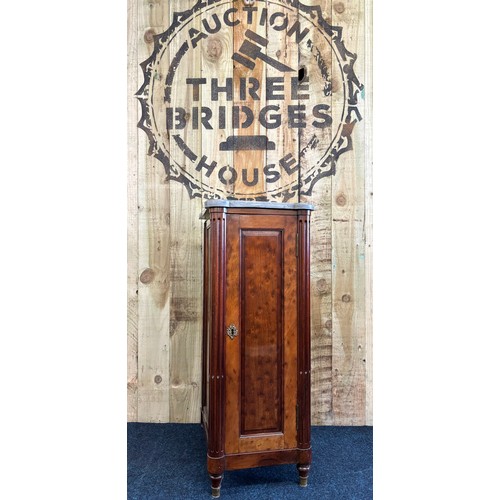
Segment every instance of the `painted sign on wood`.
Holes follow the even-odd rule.
[[[199,422],[201,398],[202,262],[203,232],[200,216],[205,198],[220,198],[312,203],[316,208],[311,218],[311,412],[314,425],[369,425],[371,421],[371,185],[370,78],[371,0],[211,0],[128,0],[129,209],[128,226],[128,420],[148,422]]]
[[[137,94],[142,106],[142,115],[139,125],[149,137],[149,153],[161,161],[169,178],[183,183],[192,197],[287,200],[299,198],[301,193],[310,195],[315,183],[322,177],[334,174],[339,156],[352,148],[351,132],[354,125],[361,117],[357,107],[358,95],[363,88],[354,73],[355,54],[348,51],[342,39],[342,28],[330,24],[326,19],[320,5],[307,5],[299,1],[259,1],[250,6],[239,0],[200,0],[189,10],[175,12],[169,29],[154,37],[154,48],[150,57],[142,63],[144,82]],[[193,61],[201,61],[199,65],[193,66]]]

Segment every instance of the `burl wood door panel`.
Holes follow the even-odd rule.
[[[269,432],[283,432],[283,354],[282,350],[283,340],[283,231],[272,229],[240,229],[240,245],[241,315],[240,323],[242,334],[240,350],[241,354],[241,386],[240,431],[242,435],[248,435]]]
[[[231,215],[228,219],[227,252],[227,270],[226,323],[237,326],[239,334],[232,339],[226,336],[226,454],[297,447],[296,430],[296,395],[297,321],[296,310],[297,278],[296,245],[297,219],[293,216],[269,216],[253,217],[242,215]]]

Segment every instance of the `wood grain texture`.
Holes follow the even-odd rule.
[[[264,451],[259,454],[252,453],[237,456],[231,455],[226,455],[226,466],[228,470],[234,470],[265,466],[285,464],[288,463],[296,463],[298,458],[299,452],[295,449],[284,449],[286,450],[270,451]]]
[[[128,94],[127,98],[128,122],[128,203],[127,228],[127,421],[136,421],[138,408],[137,399],[138,365],[138,255],[137,220],[137,175],[138,103],[134,96],[138,86],[137,63],[137,3],[133,0],[128,0],[128,51],[127,55],[128,73]]]
[[[234,214],[227,231],[227,275],[232,276],[232,286],[227,289],[226,296],[226,312],[225,321],[226,325],[234,324],[240,326],[241,322],[240,291],[241,287],[240,264],[240,215]],[[229,394],[232,390],[239,394],[241,367],[241,350],[242,336],[238,335],[230,341],[226,336],[226,386]],[[240,438],[239,425],[227,425],[225,437],[225,450],[228,454],[240,452]],[[241,397],[226,398],[225,414],[230,416],[231,421],[239,419],[241,414]]]
[[[372,129],[373,123],[372,118],[373,114],[372,95],[372,66],[373,62],[372,45],[372,9],[371,0],[366,0],[364,6],[365,17],[364,30],[365,36],[364,45],[365,65],[364,82],[366,91],[364,132],[365,171],[364,169],[365,187],[364,235],[365,255],[365,282],[364,286],[365,304],[365,327],[366,339],[365,344],[366,360],[365,364],[366,384],[365,425],[373,425],[373,301],[373,179],[372,156]]]
[[[226,337],[225,333],[226,313],[224,306],[226,295],[226,288],[225,284],[227,273],[226,245],[227,225],[226,210],[222,208],[216,208],[211,211],[210,218],[210,271],[209,288],[207,292],[210,296],[211,307],[209,311],[210,317],[208,321],[210,338],[209,345],[208,380],[209,386],[208,390],[209,398],[208,427],[208,471],[216,473],[223,471],[224,440],[225,418],[224,404],[226,389],[226,367],[225,363],[226,353],[225,347]]]
[[[148,147],[147,139],[143,133],[138,134],[138,271],[139,275],[138,294],[138,422],[169,422],[169,352],[170,348],[169,335],[170,312],[169,307],[170,275],[169,207],[170,203],[170,186],[166,180],[163,165],[151,156],[147,155]],[[165,7],[168,2],[165,0],[150,4],[140,4],[137,36],[139,61],[143,61],[150,55],[152,48],[151,38],[147,35],[152,32],[159,33],[170,22]],[[142,71],[138,68],[140,82],[143,78]]]
[[[276,144],[276,150],[266,151],[266,167],[275,171],[280,169],[280,161],[289,154],[298,161],[299,149],[299,128],[289,128],[285,111],[292,102],[289,91],[283,101],[270,100],[266,97],[266,105],[279,105],[283,114],[283,127],[265,130],[268,139]],[[277,31],[273,30],[268,38],[269,42],[267,49],[268,54],[281,63],[293,68],[299,69],[299,50],[297,44],[286,43],[287,38],[286,30]],[[281,168],[281,176],[276,182],[268,183],[266,187],[272,199],[278,191],[279,192],[289,186],[284,195],[280,195],[276,199],[281,202],[299,202],[299,190],[294,187],[298,179],[299,169],[289,174]],[[268,10],[282,15],[275,22],[276,26],[286,17],[290,26],[298,20],[298,8],[290,5],[277,7],[275,3],[265,0]],[[267,75],[271,77],[282,76],[275,68],[267,66]],[[298,76],[294,72],[293,76]]]
[[[284,211],[256,210],[254,215],[247,214],[248,210],[229,208],[227,216],[227,266],[225,314],[225,325],[234,324],[240,333],[232,339],[225,335],[225,368],[226,390],[225,413],[225,452],[231,454],[297,447],[296,413],[297,395],[297,275],[298,271],[296,251],[297,215]]]
[[[333,242],[332,264],[333,270],[333,354],[332,360],[333,376],[332,380],[334,425],[366,425],[366,383],[365,264],[365,175],[364,123],[358,127],[354,127],[353,138],[353,149],[345,154],[339,162],[332,192]],[[348,42],[352,51],[359,55],[356,66],[359,79],[364,82],[364,0],[351,0],[343,3],[343,9],[333,9],[334,22],[343,28],[348,35]],[[365,117],[364,100],[360,99],[360,114]]]
[[[201,363],[192,363],[191,359],[201,360],[202,298],[202,222],[199,217],[202,210],[201,198],[191,200],[187,191],[179,182],[170,182],[169,220],[170,224],[169,244],[170,248],[170,306],[169,338],[170,344],[169,375],[170,380],[169,413],[171,422],[198,422],[201,403]],[[201,130],[191,131],[186,128],[174,131],[185,143],[189,143],[192,152],[200,157],[202,148],[201,141]],[[177,70],[177,76],[182,82],[194,74],[199,74],[201,62],[199,58],[185,58]],[[186,91],[184,87],[179,86],[172,89],[172,101],[189,111],[196,104],[193,100],[193,94]],[[176,140],[171,134],[170,144],[173,160],[181,165],[189,160],[178,148]],[[171,0],[168,4],[169,18],[173,18],[175,12],[186,10],[186,2],[182,0]],[[182,39],[175,37],[169,47],[171,61],[179,51]],[[193,20],[193,28],[200,30],[200,20]]]
[[[153,34],[160,34],[171,24],[173,12],[191,8],[196,0],[128,0],[128,111],[128,163],[128,350],[128,420],[150,422],[198,422],[201,393],[202,248],[201,199],[190,199],[184,186],[167,178],[162,163],[148,154],[149,142],[143,131],[136,128],[139,110],[134,94],[144,80],[139,65],[153,52]],[[372,421],[372,338],[371,286],[372,274],[371,75],[371,0],[301,0],[304,4],[321,6],[328,20],[342,28],[346,47],[357,56],[354,71],[366,88],[363,98],[358,98],[362,120],[352,129],[353,149],[339,158],[335,175],[320,180],[309,197],[294,191],[286,200],[279,196],[276,201],[305,201],[316,205],[311,224],[311,277],[312,425],[370,425]],[[286,112],[283,116],[284,126],[277,129],[264,129],[257,121],[248,129],[233,130],[231,118],[217,134],[204,134],[189,127],[174,132],[186,140],[197,156],[202,152],[211,161],[217,161],[217,171],[225,165],[234,165],[241,181],[241,169],[246,165],[251,179],[253,163],[262,171],[263,166],[278,163],[287,150],[299,155],[311,140],[309,131],[286,127]],[[261,81],[261,102],[239,99],[239,76],[279,76],[271,66],[264,65],[251,75],[244,74],[246,69],[231,59],[233,49],[239,48],[249,26],[246,22],[232,28],[223,23],[219,31],[203,39],[196,57],[179,68],[181,81],[194,69],[209,80],[218,75],[230,76],[234,64],[234,102],[212,101],[210,84],[201,86],[199,102],[193,103],[192,89],[174,88],[176,101],[187,108],[210,106],[216,118],[221,106],[245,105],[261,107],[265,104],[278,104],[283,108],[289,104],[289,96],[283,101],[269,101]],[[317,67],[317,54],[292,44],[280,51],[285,32],[270,30],[259,24],[259,14],[265,6],[287,13],[291,25],[298,16],[297,9],[287,1],[278,6],[271,0],[257,1],[258,10],[250,27],[270,41],[264,51],[277,60],[292,67]],[[220,151],[219,143],[234,133],[265,133],[276,145],[275,151],[240,151],[237,156],[231,151]],[[219,175],[207,176],[206,169],[198,173],[207,190],[202,195],[211,196],[212,189],[223,186]],[[282,169],[279,181],[261,185],[269,191],[294,179]],[[314,130],[319,144],[327,142],[335,131],[326,128]],[[304,173],[318,158],[309,152],[301,158],[300,170]],[[332,81],[332,107],[338,107],[342,92],[338,82]],[[223,13],[228,7],[214,2],[214,12]],[[243,191],[249,188],[238,181],[233,189]],[[176,159],[184,163],[189,159],[177,153]],[[326,43],[313,33],[314,43]],[[313,71],[308,73],[309,78],[319,78]]]
[[[299,211],[298,215],[297,246],[297,274],[298,278],[297,288],[299,292],[297,300],[298,328],[298,343],[299,347],[297,359],[298,385],[297,396],[297,444],[299,449],[303,451],[310,450],[311,444],[310,438],[311,420],[311,369],[312,365],[311,358],[311,322],[310,305],[311,301],[310,286],[310,213],[306,211]],[[305,455],[298,463],[302,465],[310,465],[310,453]],[[307,462],[303,460],[305,456],[309,458]]]
[[[300,201],[314,204],[316,209],[312,215],[311,234],[311,248],[313,249],[311,257],[311,362],[311,381],[312,419],[313,424],[329,425],[334,424],[331,387],[332,379],[332,217],[331,197],[333,177],[326,177],[316,184],[313,194],[309,196],[301,194]],[[327,52],[327,41],[318,31],[310,35],[313,45],[301,44],[299,65],[308,69],[308,77],[311,82],[321,80],[321,75],[314,64],[314,59],[318,51]],[[301,170],[306,171],[316,162],[320,160],[319,151],[332,141],[333,130],[329,127],[315,132],[319,147],[315,148],[319,153],[301,157]],[[328,20],[331,20],[332,5],[330,0],[306,0],[306,5],[320,5]],[[306,131],[301,129],[299,141],[301,151],[309,147]],[[333,105],[333,96],[330,96],[330,105]],[[334,89],[338,91],[338,86],[331,85]],[[334,77],[330,72],[330,82]]]
[[[202,43],[201,76],[209,82],[221,75],[233,75],[233,62],[231,58],[233,53],[233,29],[225,24],[222,24],[221,28],[217,33],[209,35]],[[225,111],[227,114],[224,127],[218,130],[217,135],[206,134],[203,138],[203,154],[212,161],[217,161],[219,167],[230,166],[234,164],[233,151],[223,151],[219,150],[219,144],[227,140],[233,133],[231,115],[228,111],[232,103],[219,100],[212,100],[210,83],[201,87],[200,107],[204,106],[210,108],[214,117],[218,118],[220,113]],[[219,175],[204,176],[203,183],[207,185],[207,189],[220,193],[224,188],[223,181]],[[214,12],[222,19],[225,8],[216,8]],[[223,87],[222,79],[218,84]]]
[[[265,102],[266,91],[264,84],[267,69],[261,58],[254,61],[255,66],[252,70],[238,62],[234,62],[233,76],[235,85],[235,106],[250,108],[254,116],[258,116],[261,106],[261,100]],[[265,3],[256,3],[252,6],[246,7],[235,15],[235,19],[241,22],[234,27],[233,34],[233,51],[238,53],[246,37],[246,31],[250,30],[263,38],[267,39],[267,25],[261,26],[259,22],[261,13]],[[234,192],[239,194],[243,198],[248,189],[242,180],[243,170],[245,169],[250,179],[250,172],[263,172],[267,152],[261,150],[243,151],[234,151],[234,165],[239,174],[238,179],[234,185]],[[243,100],[241,97],[241,79],[246,79],[251,77],[255,78],[259,83],[258,93],[260,100],[252,99],[248,91]],[[256,119],[250,126],[245,128],[234,129],[233,134],[237,136],[266,135],[266,131]],[[265,190],[265,183],[264,178],[261,174],[253,189]],[[263,53],[268,53],[265,47],[261,49]],[[252,183],[254,178],[252,174]]]
[[[283,235],[280,230],[241,230],[241,288],[242,292],[241,301],[242,309],[241,332],[242,336],[241,365],[242,392],[241,423],[241,435],[268,432],[283,432],[283,382],[282,375],[283,353],[283,318],[284,272],[282,259],[283,251]]]

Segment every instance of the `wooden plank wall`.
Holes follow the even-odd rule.
[[[361,425],[366,419],[366,340],[365,308],[366,304],[365,267],[365,170],[364,123],[360,122],[360,128],[353,133],[353,149],[340,162],[334,177],[331,201],[332,219],[332,270],[333,288],[332,292],[333,312],[332,353],[332,399],[334,422],[343,425]],[[364,56],[365,47],[364,12],[364,2],[359,0],[346,2],[333,2],[332,16],[335,24],[343,27],[346,44],[352,52],[359,54],[356,68],[358,77],[363,83],[365,77]],[[362,116],[367,116],[361,99],[360,108]]]
[[[187,189],[179,182],[167,180],[162,163],[148,154],[148,141],[145,133],[137,127],[140,112],[135,93],[144,80],[140,65],[153,51],[153,36],[169,28],[174,12],[188,9],[195,0],[128,0],[128,141],[129,145],[128,280],[128,420],[146,422],[198,422],[201,393],[202,233],[202,199],[189,199]],[[343,38],[348,49],[358,55],[354,71],[366,87],[358,106],[364,119],[353,128],[353,149],[340,157],[335,174],[317,182],[311,196],[300,195],[289,201],[311,202],[318,208],[312,219],[311,307],[312,327],[312,413],[314,425],[372,425],[371,251],[372,247],[371,134],[371,0],[303,0],[303,4],[320,5],[328,21],[343,28]],[[228,54],[241,36],[240,31],[223,28],[203,53],[204,60],[191,60],[191,71],[228,65]],[[273,154],[278,158],[281,151],[290,151],[294,139],[285,128],[267,131],[277,145],[278,153],[268,153],[268,164]],[[307,53],[292,50],[283,56],[288,64],[298,58],[301,64],[307,63]],[[192,95],[179,87],[176,101],[184,99],[186,109],[193,107]],[[331,140],[332,129],[321,129],[321,141]],[[216,151],[216,146],[204,141],[203,151]],[[198,105],[210,99],[204,87]],[[197,154],[202,151],[202,142],[200,137],[193,151]],[[268,49],[274,52],[279,40],[271,39]],[[178,48],[174,42],[169,49],[172,55]],[[222,137],[231,133],[228,129],[220,131]],[[334,88],[331,105],[336,105]],[[216,177],[209,180],[211,184],[219,182]],[[213,110],[217,117],[217,102]],[[300,148],[300,136],[295,149]]]
[[[127,331],[127,421],[137,421],[137,387],[138,365],[138,327],[137,323],[138,311],[138,299],[137,288],[138,266],[137,252],[138,248],[137,215],[137,173],[138,167],[137,144],[138,136],[137,132],[138,108],[134,94],[137,88],[137,47],[138,43],[137,36],[137,4],[135,0],[128,0],[128,49],[127,53],[128,71],[128,100],[127,104],[128,114],[128,202],[127,247],[127,298],[128,304]]]

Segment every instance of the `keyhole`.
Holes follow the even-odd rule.
[[[304,79],[306,75],[306,68],[304,67],[300,67],[298,73],[298,78],[299,82],[302,82]]]

